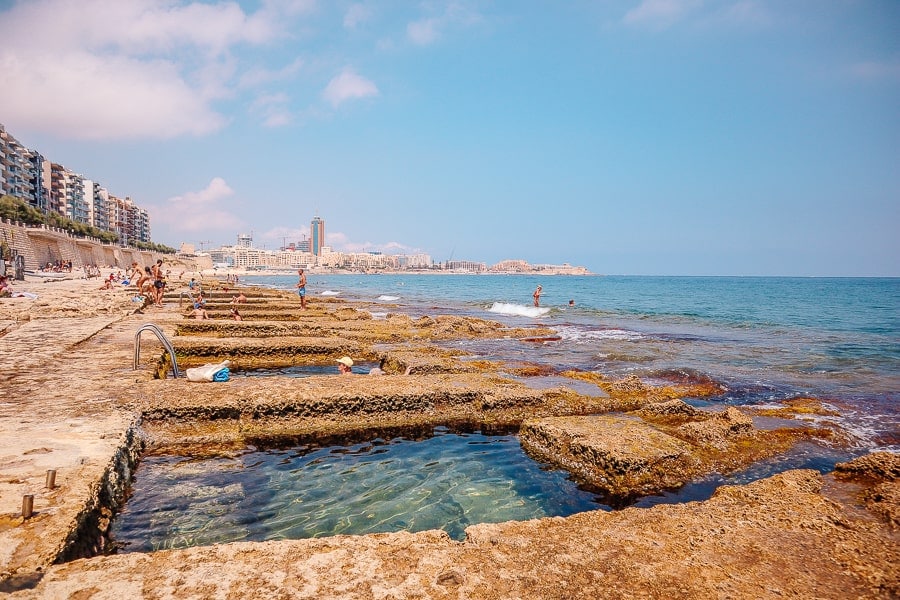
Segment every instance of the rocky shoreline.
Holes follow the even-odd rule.
[[[209,283],[210,321],[187,319],[176,288],[162,308],[136,306],[130,289],[99,290],[93,281],[69,280],[27,284],[39,298],[0,299],[0,346],[6,374],[0,418],[0,590],[16,598],[93,597],[202,598],[549,598],[712,597],[891,598],[900,594],[897,499],[900,462],[895,454],[866,455],[825,475],[806,470],[790,471],[744,486],[724,486],[705,502],[583,513],[569,517],[470,526],[462,543],[438,531],[254,543],[245,542],[142,554],[103,555],[109,519],[124,499],[131,473],[142,451],[179,447],[207,453],[262,436],[331,435],[389,427],[463,422],[483,426],[521,426],[522,445],[616,498],[674,488],[707,472],[735,470],[814,437],[841,444],[841,432],[802,424],[792,416],[816,408],[813,402],[785,406],[780,427],[756,429],[753,416],[734,409],[715,414],[691,408],[679,398],[716,394],[716,389],[647,386],[636,380],[611,381],[596,373],[556,373],[563,383],[549,388],[529,387],[527,379],[545,374],[541,367],[466,360],[440,347],[440,341],[473,338],[525,343],[554,333],[543,329],[510,330],[490,321],[437,315],[415,319],[399,314],[373,320],[366,304],[314,298],[305,312],[290,293],[243,288],[249,299],[243,323],[225,319],[231,292]],[[344,353],[384,363],[386,376],[279,378],[205,385],[171,378],[171,363],[156,338],[144,334],[139,369],[132,369],[137,328],[150,321],[158,325],[173,342],[180,368],[227,357],[241,368],[331,361]],[[23,495],[34,495],[34,516],[21,518]],[[56,470],[56,486],[46,489],[45,473]]]

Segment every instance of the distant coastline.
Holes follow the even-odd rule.
[[[590,272],[586,270],[582,272],[572,272],[565,270],[558,270],[504,271],[472,271],[428,269],[370,270],[358,270],[313,267],[304,269],[307,274],[314,275],[364,275],[368,276],[389,275],[408,275],[441,276],[467,275],[490,276],[583,276],[602,277],[603,275]],[[214,267],[201,270],[204,276],[228,275],[247,276],[280,276],[296,274],[297,269],[285,268],[249,269],[240,267]]]

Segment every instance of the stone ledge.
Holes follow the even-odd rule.
[[[684,483],[684,472],[689,471],[693,461],[689,444],[659,431],[632,417],[606,416],[595,415],[557,417],[526,421],[520,430],[521,442],[524,448],[541,459],[558,465],[614,496],[626,496],[657,491]]]

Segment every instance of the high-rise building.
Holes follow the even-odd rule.
[[[310,246],[310,252],[316,256],[320,256],[322,247],[325,245],[325,221],[318,216],[315,216],[311,223]]]

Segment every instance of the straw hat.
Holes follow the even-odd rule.
[[[352,359],[347,356],[345,356],[335,361],[342,364],[348,367],[352,367],[354,363]]]

